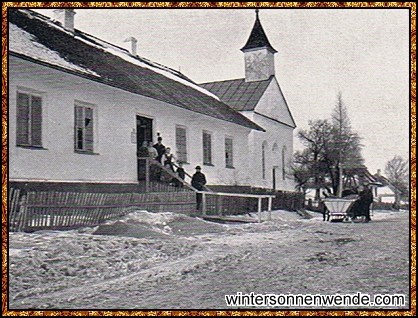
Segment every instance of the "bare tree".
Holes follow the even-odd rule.
[[[314,121],[309,121],[309,130],[299,130],[298,137],[307,148],[302,152],[297,152],[295,155],[295,163],[303,167],[302,171],[304,171],[303,175],[309,172],[311,178],[313,178],[313,183],[316,190],[315,199],[318,200],[320,195],[320,189],[324,183],[325,177],[328,173],[325,162],[325,152],[331,142],[332,132],[333,129],[328,120],[318,120]],[[296,180],[299,177],[295,176]]]
[[[316,199],[319,199],[320,188],[327,185],[327,179],[330,182],[334,195],[341,194],[342,188],[342,177],[344,169],[350,168],[350,169],[362,166],[364,162],[361,153],[361,139],[358,134],[352,131],[350,120],[346,109],[340,92],[337,97],[337,103],[332,115],[331,121],[327,120],[323,120],[309,121],[309,129],[299,131],[298,136],[301,141],[306,147],[302,152],[295,153],[294,162],[295,166],[293,169],[295,178],[300,183],[307,184],[309,180],[306,180],[308,174],[316,190]]]
[[[390,160],[388,161],[385,167],[385,173],[389,182],[393,185],[400,191],[403,196],[409,196],[409,161],[404,159],[400,156],[395,156]],[[400,198],[397,195],[396,199],[396,203],[399,203]]]

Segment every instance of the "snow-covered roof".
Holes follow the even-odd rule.
[[[75,74],[138,94],[166,102],[170,104],[253,129],[259,130],[263,129],[219,100],[216,95],[201,87],[179,72],[172,69],[138,56],[134,56],[124,49],[77,30],[71,33],[52,20],[31,10],[21,9],[10,9],[9,14],[9,50],[10,54],[55,67]]]

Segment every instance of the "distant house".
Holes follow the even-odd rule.
[[[13,184],[26,183],[64,183],[68,184],[91,183],[114,184],[134,184],[138,182],[138,170],[137,153],[144,141],[156,142],[157,133],[162,136],[164,145],[171,147],[188,172],[193,174],[195,165],[202,165],[210,184],[228,184],[251,185],[252,164],[247,156],[249,135],[253,135],[253,131],[262,132],[262,127],[228,106],[207,90],[199,86],[181,73],[138,56],[134,51],[130,52],[74,28],[74,9],[57,9],[55,18],[51,19],[30,10],[12,9],[8,11],[9,25],[9,179]],[[267,140],[270,152],[273,140]],[[276,151],[282,151],[278,143]],[[292,152],[289,145],[286,152]]]
[[[378,169],[377,173],[373,175],[377,181],[381,183],[382,186],[374,188],[374,195],[377,201],[379,202],[388,203],[392,203],[399,202],[401,197],[401,191],[395,186],[385,177],[380,173],[380,169]]]
[[[277,51],[271,45],[262,27],[257,10],[256,11],[256,20],[247,42],[241,50],[244,54],[245,64],[245,78],[204,83],[200,85],[217,96],[228,105],[265,129],[265,132],[258,130],[252,130],[248,137],[249,152],[246,154],[251,172],[250,176],[252,185],[260,187],[284,190],[294,190],[295,184],[293,178],[288,171],[288,167],[293,155],[293,131],[296,125],[275,74],[274,55]]]

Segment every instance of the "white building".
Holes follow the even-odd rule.
[[[401,199],[401,191],[397,188],[385,177],[381,175],[381,172],[379,168],[374,176],[376,180],[377,181],[382,185],[374,188],[374,190],[373,194],[377,202],[390,203],[395,203],[395,202],[399,203]]]
[[[201,86],[207,89],[216,95],[225,103],[265,129],[265,132],[252,130],[248,138],[249,152],[248,160],[251,168],[251,185],[259,187],[293,191],[295,186],[293,178],[288,168],[293,156],[293,131],[296,126],[275,74],[274,55],[277,51],[271,46],[262,26],[256,9],[256,20],[247,43],[241,50],[244,54],[245,64],[245,78],[240,79],[220,81],[201,84]]]
[[[293,151],[292,142],[293,121],[273,73],[266,78],[253,77],[251,84],[264,83],[265,87],[262,95],[257,100],[255,107],[244,110],[240,113],[229,107],[210,92],[197,85],[181,73],[140,57],[134,51],[130,52],[74,29],[74,11],[70,9],[58,9],[55,21],[30,10],[14,9],[9,12],[9,177],[11,183],[122,184],[134,184],[138,182],[137,152],[143,141],[156,141],[157,134],[162,135],[165,146],[171,146],[187,171],[192,174],[196,165],[201,165],[210,184],[241,185],[272,187],[272,171],[275,171],[277,189],[290,189],[290,182],[281,174]],[[250,56],[258,52],[272,62],[272,49],[247,49],[245,55]],[[248,149],[250,149],[253,160],[248,160]]]

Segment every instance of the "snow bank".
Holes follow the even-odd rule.
[[[125,236],[139,238],[158,238],[163,239],[171,235],[176,235],[187,236],[211,233],[219,233],[227,230],[227,226],[211,222],[181,214],[177,214],[169,212],[159,213],[155,213],[144,211],[135,211],[120,219],[113,221],[109,221],[104,224],[99,226],[92,234],[102,235]]]

